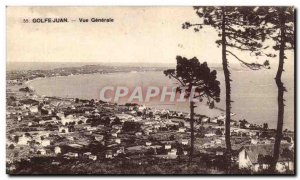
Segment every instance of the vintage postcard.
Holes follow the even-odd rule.
[[[65,174],[116,175],[116,174],[173,175],[183,174],[190,175],[276,174],[295,175],[295,69],[295,11],[293,6],[217,6],[171,7],[37,7],[7,6],[6,11],[7,22],[6,26],[7,48],[6,73],[6,173],[12,175],[28,174],[58,175]]]

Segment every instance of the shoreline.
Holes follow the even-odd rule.
[[[34,92],[34,94],[41,98],[48,97],[58,98],[64,100],[68,100],[77,98],[79,97],[72,97],[54,96],[47,96],[49,95],[44,94],[40,94],[36,91],[34,87],[30,86],[35,80],[39,80],[45,78],[51,78],[49,79],[57,78],[61,78],[71,76],[80,76],[85,75],[83,76],[94,75],[109,75],[116,74],[142,72],[158,72],[156,71],[129,71],[125,72],[118,72],[100,73],[80,74],[64,76],[41,77],[29,80],[25,82],[24,81],[24,85],[29,86]],[[159,107],[165,105],[163,104],[156,105],[146,104],[146,106],[151,108],[155,108],[159,110],[163,109],[171,111],[189,113],[189,111],[187,108],[175,107],[176,106],[174,103],[174,108],[166,107]],[[199,107],[199,111],[196,113],[198,114],[202,114],[208,117],[212,118],[217,117],[225,113],[220,109],[218,109],[218,107],[213,110],[211,110],[215,112],[202,113],[204,108],[205,104],[201,104],[198,106],[203,107],[201,111]],[[247,120],[250,118],[245,118],[249,123],[253,124],[257,124],[259,125],[263,123],[261,122],[267,122],[272,129],[276,129],[277,128],[272,126],[273,122],[269,121],[251,121]],[[244,115],[237,112],[235,112],[237,116],[237,121],[240,120],[245,117]],[[122,103],[117,103],[118,106],[123,105],[127,102],[120,102]],[[284,127],[286,128],[294,131],[294,127]],[[78,98],[81,99],[89,100],[89,98]],[[142,103],[138,103],[136,104],[143,105],[143,103]],[[108,103],[112,103],[114,102],[110,102]],[[217,114],[219,115],[214,115]]]

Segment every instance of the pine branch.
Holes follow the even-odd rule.
[[[252,70],[258,70],[262,68],[263,67],[265,66],[257,63],[248,63],[240,59],[240,58],[230,51],[227,50],[225,51],[229,53],[233,56],[239,61],[243,64],[245,65]]]

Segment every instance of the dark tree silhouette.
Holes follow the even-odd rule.
[[[266,130],[268,129],[268,123],[263,123],[263,129]]]
[[[193,24],[189,22],[184,23],[182,27],[183,29],[187,29],[193,26],[196,33],[205,26],[209,26],[217,30],[220,38],[216,41],[218,48],[221,44],[222,48],[222,61],[224,74],[225,78],[226,108],[225,129],[226,151],[226,157],[229,170],[231,166],[231,153],[230,130],[231,93],[230,74],[227,55],[231,55],[241,63],[247,67],[253,70],[257,70],[263,67],[268,67],[269,63],[267,60],[264,64],[253,63],[249,63],[241,59],[229,49],[244,51],[249,51],[256,56],[260,56],[265,54],[261,50],[264,48],[260,41],[266,39],[261,34],[266,35],[259,32],[264,30],[257,27],[257,20],[254,15],[255,9],[254,7],[194,7],[198,16],[203,20],[203,23],[199,23]]]
[[[255,13],[259,21],[263,30],[261,34],[268,38],[272,39],[276,43],[273,47],[274,50],[279,51],[279,62],[278,69],[276,75],[275,80],[278,90],[278,95],[277,99],[278,103],[278,116],[276,136],[275,141],[274,148],[273,161],[270,168],[274,173],[279,156],[281,140],[282,138],[283,123],[284,115],[284,92],[286,89],[281,79],[282,74],[284,70],[284,59],[286,59],[285,52],[287,50],[294,50],[294,7],[258,7]]]
[[[209,102],[220,102],[220,82],[218,81],[216,76],[217,72],[214,70],[211,71],[206,62],[202,63],[202,65],[196,57],[189,59],[179,56],[176,57],[177,63],[176,69],[169,69],[164,71],[165,75],[176,80],[179,85],[177,91],[184,94],[185,98],[189,99],[190,105],[190,115],[191,137],[190,159],[190,163],[193,155],[194,147],[194,116],[195,100],[201,101],[205,98],[207,98]]]

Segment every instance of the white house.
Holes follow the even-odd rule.
[[[18,142],[17,144],[20,145],[26,145],[29,143],[27,142],[31,140],[31,138],[24,135],[23,135],[19,137]]]
[[[208,137],[212,137],[217,135],[214,133],[207,133],[203,136]]]
[[[264,157],[272,157],[273,153],[273,149],[274,145],[272,144],[257,144],[255,145],[250,145],[242,147],[240,150],[238,158],[239,166],[240,169],[247,168],[245,169],[250,169],[254,172],[256,172],[269,168],[269,164],[265,159]],[[280,153],[279,159],[276,165],[276,170],[279,172],[284,172],[288,170],[288,169],[293,171],[294,167],[292,160],[282,156],[282,151],[287,148],[290,149],[292,145],[288,144],[281,144]]]
[[[204,118],[203,117],[201,121],[204,123],[208,122],[209,120],[209,118],[207,117]]]
[[[173,150],[172,148],[170,152],[168,152],[168,155],[176,156],[177,152],[177,149],[173,148]]]
[[[93,154],[90,152],[86,152],[82,154],[85,156],[89,156]]]
[[[116,138],[115,141],[118,145],[119,144],[121,143],[121,139],[120,138]]]
[[[186,130],[186,128],[184,127],[180,127],[178,130],[178,132],[185,132]]]
[[[79,122],[79,119],[76,119],[73,115],[69,115],[66,117],[62,116],[61,118],[60,116],[62,125],[66,125],[70,123],[75,122],[75,124],[78,120]]]
[[[45,146],[43,147],[47,146],[50,146],[50,140],[48,139],[43,139],[41,142],[41,146]]]
[[[188,145],[188,140],[186,139],[182,139],[181,142],[182,145]]]
[[[60,154],[61,152],[61,148],[57,146],[54,148],[55,155],[56,154]]]
[[[89,155],[88,158],[94,161],[97,160],[97,156],[95,155]]]
[[[46,154],[46,150],[44,149],[38,149],[37,152],[38,154],[45,155]]]
[[[38,106],[33,106],[29,108],[30,112],[33,113],[38,113]]]
[[[171,149],[171,144],[165,144],[165,149]]]
[[[142,134],[142,132],[136,132],[135,135],[137,136],[141,136]]]
[[[69,152],[65,154],[64,153],[64,157],[69,158],[78,158],[78,153]]]
[[[213,123],[217,123],[218,121],[218,119],[216,118],[213,119],[209,122]]]
[[[105,156],[105,158],[112,159],[113,157],[113,155],[112,150],[107,150]]]

